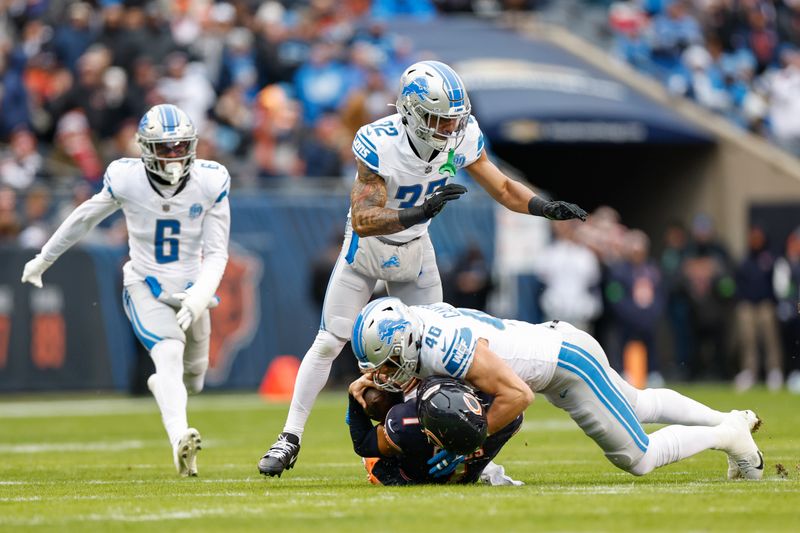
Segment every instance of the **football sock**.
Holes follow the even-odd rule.
[[[647,451],[641,460],[628,470],[635,475],[644,475],[659,467],[682,460],[705,450],[718,447],[721,441],[720,429],[716,427],[672,425],[663,428],[649,435],[649,443]]]
[[[284,430],[301,438],[308,418],[318,395],[327,382],[333,362],[343,348],[346,342],[326,331],[320,331],[314,342],[305,355],[302,361],[297,375],[292,399]]]
[[[187,391],[182,380],[183,374],[183,358],[184,342],[172,339],[167,339],[155,344],[150,353],[156,368],[156,372],[148,381],[148,385],[155,398],[161,412],[164,425],[173,447],[188,428],[186,409],[187,409]]]
[[[669,389],[647,389],[638,391],[635,411],[641,423],[679,424],[689,426],[714,426],[720,424],[725,419],[725,414],[710,408],[698,402]]]

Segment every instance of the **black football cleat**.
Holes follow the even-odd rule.
[[[300,449],[299,437],[290,433],[282,432],[276,441],[261,459],[258,464],[258,468],[261,474],[268,476],[276,476],[280,477],[284,470],[291,469],[297,460]]]

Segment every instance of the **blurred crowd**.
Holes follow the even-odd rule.
[[[360,126],[393,112],[397,80],[406,66],[430,54],[413,48],[411,41],[390,32],[389,21],[399,15],[428,19],[440,11],[470,11],[477,3],[484,14],[531,9],[537,2],[526,0],[486,0],[479,2],[451,0],[176,0],[0,0],[0,240],[37,248],[74,205],[99,188],[106,164],[119,157],[140,157],[133,138],[140,118],[151,106],[169,101],[187,111],[200,133],[197,157],[222,161],[236,178],[235,187],[283,185],[299,179],[332,178],[351,180],[355,169],[351,149],[352,138]],[[72,197],[58,205],[52,202],[52,191],[70,191]]]
[[[779,390],[785,385],[800,394],[800,316],[798,310],[800,279],[800,226],[788,236],[779,256],[772,252],[762,227],[753,225],[748,232],[747,255],[738,261],[733,259],[715,233],[713,221],[707,215],[697,214],[688,228],[676,221],[664,229],[659,255],[653,254],[649,237],[641,230],[626,228],[615,210],[605,205],[592,212],[587,222],[553,222],[553,241],[537,255],[535,272],[545,286],[539,301],[545,320],[560,318],[594,333],[606,350],[613,367],[625,373],[624,355],[633,342],[642,345],[646,353],[649,386],[659,386],[665,379],[690,380],[731,380],[738,390],[747,390],[762,380],[770,390]]]
[[[800,157],[800,30],[800,0],[632,0],[612,3],[609,10],[609,24],[615,36],[614,45],[616,55],[641,70],[660,79],[673,93],[690,97],[703,106],[726,117],[740,127],[767,137],[786,150]]]

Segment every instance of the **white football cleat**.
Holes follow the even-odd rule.
[[[188,428],[178,442],[174,449],[174,463],[179,474],[184,477],[198,475],[197,466],[197,452],[202,449],[200,432],[193,428]]]
[[[762,479],[764,471],[763,455],[753,439],[752,434],[761,426],[761,421],[752,410],[738,411],[734,410],[729,413],[725,420],[718,426],[726,431],[727,435],[723,444],[720,448],[728,452],[728,479],[744,479],[757,480]]]

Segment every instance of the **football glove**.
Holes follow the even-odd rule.
[[[187,289],[185,292],[174,294],[173,297],[180,302],[180,308],[177,312],[176,317],[179,325],[183,331],[187,331],[193,322],[197,320],[202,312],[209,307],[211,301]]]
[[[429,474],[436,478],[451,474],[456,468],[460,464],[465,460],[465,455],[457,454],[446,450],[442,450],[427,461],[427,465],[434,465],[429,469]]]
[[[25,264],[21,280],[22,283],[30,283],[38,288],[42,288],[42,274],[54,263],[45,259],[38,253],[34,258]]]
[[[565,220],[578,218],[585,222],[587,216],[587,212],[577,205],[572,203],[560,201],[550,201],[543,208],[543,212],[545,217],[551,220]]]
[[[434,217],[443,209],[446,203],[457,199],[467,192],[467,188],[459,184],[451,183],[438,189],[427,198],[425,200],[422,205],[399,210],[399,215],[400,223],[407,228]]]
[[[549,201],[545,200],[539,196],[533,196],[528,204],[528,211],[535,216],[542,216],[551,220],[565,220],[578,218],[585,222],[587,216],[587,212],[575,204],[562,201]]]

